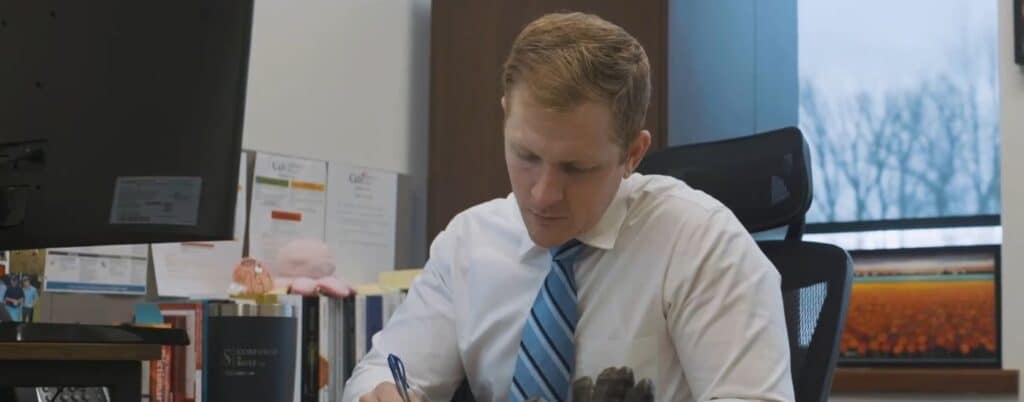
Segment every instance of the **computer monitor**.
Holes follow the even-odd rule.
[[[153,2],[132,0],[48,1],[0,0],[0,250],[66,246],[231,239],[239,170],[253,6],[253,0],[181,0]]]

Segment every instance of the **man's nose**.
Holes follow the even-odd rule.
[[[541,173],[532,187],[531,194],[536,208],[542,210],[552,206],[563,200],[564,194],[565,179],[562,173],[556,169],[548,167],[541,168]]]

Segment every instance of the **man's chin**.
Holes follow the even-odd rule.
[[[572,239],[572,236],[559,234],[539,233],[530,230],[529,234],[532,241],[539,247],[548,249],[557,247],[567,242]]]

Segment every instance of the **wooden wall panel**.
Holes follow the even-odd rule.
[[[539,0],[517,1],[483,0],[437,0],[432,2],[430,109],[427,236],[431,240],[459,212],[480,202],[508,195],[510,187],[504,163],[502,139],[501,67],[514,38],[528,22],[546,13],[567,10],[595,13],[623,27],[637,38],[645,48],[651,63],[653,92],[646,125],[654,137],[653,150],[666,145],[667,37],[668,0],[638,1],[604,0]]]

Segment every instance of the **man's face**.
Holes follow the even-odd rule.
[[[610,108],[606,105],[594,102],[585,103],[567,111],[555,111],[537,104],[527,90],[516,87],[501,101],[506,114],[504,130],[506,163],[512,187],[525,225],[531,238],[536,245],[546,248],[555,247],[590,230],[601,218],[617,191],[622,179],[628,175],[639,162],[650,143],[650,134],[642,131],[626,151],[613,141],[615,127]]]

